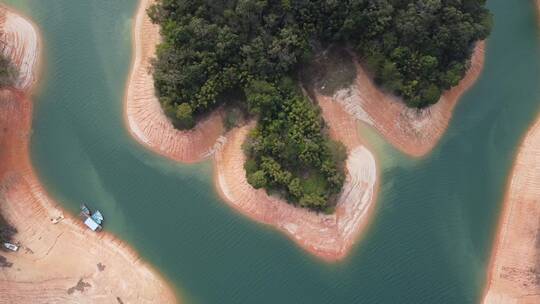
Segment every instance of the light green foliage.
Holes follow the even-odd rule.
[[[247,175],[248,182],[256,189],[262,188],[267,186],[267,181],[264,170],[259,170]]]
[[[190,104],[186,103],[181,103],[176,109],[176,113],[175,113],[177,121],[178,126],[182,129],[188,129],[193,127],[194,125],[193,112],[191,107]]]

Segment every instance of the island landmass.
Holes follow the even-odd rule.
[[[141,0],[134,25],[134,62],[127,86],[125,106],[126,123],[131,135],[139,142],[154,151],[172,159],[187,162],[213,157],[215,170],[214,179],[218,193],[229,205],[250,218],[277,228],[293,239],[299,246],[328,261],[336,261],[344,258],[369,221],[374,209],[378,182],[378,172],[376,158],[368,149],[357,132],[358,121],[368,122],[396,147],[413,156],[425,155],[436,145],[448,124],[453,109],[459,98],[474,82],[480,74],[484,59],[483,42],[477,44],[471,64],[464,79],[458,85],[442,95],[438,108],[411,109],[397,97],[378,89],[360,64],[356,64],[357,72],[356,84],[347,89],[349,93],[359,95],[362,88],[369,87],[372,92],[357,98],[350,98],[346,101],[339,95],[326,96],[315,90],[314,96],[319,106],[331,138],[342,142],[348,152],[345,162],[345,179],[342,190],[337,196],[334,213],[315,212],[286,203],[283,199],[269,195],[262,189],[255,189],[247,182],[244,165],[246,159],[242,149],[242,143],[255,124],[252,122],[222,134],[215,127],[201,142],[197,142],[205,128],[211,129],[210,122],[218,116],[215,112],[197,124],[193,130],[176,130],[161,107],[154,91],[152,76],[152,61],[155,55],[156,45],[160,43],[159,26],[152,23],[146,12],[154,0]],[[425,129],[435,126],[435,135],[426,136],[418,134],[420,123]],[[386,108],[374,106],[381,99],[392,107],[391,114],[385,114]],[[410,129],[393,127],[396,117],[405,125],[414,127]],[[179,158],[176,153],[180,148],[188,154]],[[369,120],[358,114],[369,112]],[[363,108],[370,104],[369,111]],[[405,148],[409,141],[414,143]]]
[[[61,209],[48,195],[36,176],[29,157],[33,103],[30,99],[32,89],[37,81],[41,42],[37,27],[12,9],[0,6],[0,53],[16,67],[18,76],[14,82],[0,90],[0,145],[4,147],[0,151],[0,213],[3,220],[0,225],[9,225],[12,233],[2,236],[19,245],[18,252],[0,251],[0,303],[94,303],[98,302],[117,303],[176,303],[176,297],[173,291],[154,269],[139,258],[135,252],[124,243],[107,232],[97,234],[84,227],[82,222]]]

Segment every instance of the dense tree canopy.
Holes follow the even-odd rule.
[[[159,46],[154,64],[154,78],[156,91],[166,112],[179,128],[191,128],[198,117],[219,105],[232,100],[244,100],[250,113],[258,118],[258,125],[250,136],[245,149],[249,159],[246,168],[248,180],[254,187],[278,191],[292,202],[319,210],[327,208],[329,199],[340,190],[343,182],[342,157],[338,157],[340,149],[324,135],[324,125],[315,106],[302,94],[295,82],[298,72],[313,56],[331,45],[339,45],[354,50],[382,88],[401,96],[410,107],[424,107],[436,102],[443,91],[457,84],[466,71],[474,42],[486,38],[491,28],[491,17],[485,6],[485,0],[247,0],[160,0],[148,10],[153,22],[160,24],[163,41]]]
[[[344,148],[339,144],[329,140],[321,133],[323,123],[317,110],[301,93],[292,80],[286,77],[276,84],[266,81],[255,80],[249,83],[245,90],[248,107],[251,113],[259,113],[260,117],[257,127],[251,131],[249,138],[244,145],[244,149],[249,159],[245,166],[248,182],[256,188],[264,188],[277,191],[290,201],[316,210],[327,210],[329,198],[341,190],[344,178],[341,167],[345,157]]]

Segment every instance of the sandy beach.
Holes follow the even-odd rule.
[[[497,234],[490,263],[486,289],[483,302],[491,304],[514,303],[540,303],[540,248],[539,244],[540,236],[540,118],[538,118],[527,134],[519,149],[510,178],[499,223]]]
[[[457,86],[443,93],[439,102],[428,108],[421,110],[408,108],[398,97],[381,91],[374,83],[372,79],[361,65],[356,63],[357,78],[350,87],[336,91],[331,98],[343,106],[346,112],[377,130],[385,139],[402,152],[414,157],[420,157],[430,152],[437,144],[448,127],[454,109],[461,96],[475,83],[482,71],[485,55],[485,42],[479,42],[476,46],[471,61],[471,65],[465,76]]]
[[[22,72],[14,87],[0,91],[0,147],[0,196],[0,210],[9,223],[18,230],[13,240],[21,245],[18,252],[0,252],[9,264],[0,268],[0,303],[176,303],[175,293],[154,269],[140,259],[132,249],[109,233],[95,233],[83,226],[80,220],[66,213],[49,197],[37,178],[29,158],[29,142],[31,130],[33,104],[29,99],[32,87],[36,84],[40,45],[38,33],[34,25],[15,12],[2,7],[0,11],[0,39],[3,53],[9,56]],[[50,220],[62,215],[66,218],[54,225]]]

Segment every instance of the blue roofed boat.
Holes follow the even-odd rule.
[[[81,205],[81,215],[85,220],[84,219],[84,224],[93,231],[98,231],[102,229],[101,225],[104,219],[104,218],[100,211],[96,210],[92,215],[90,210],[84,205],[85,204]]]

